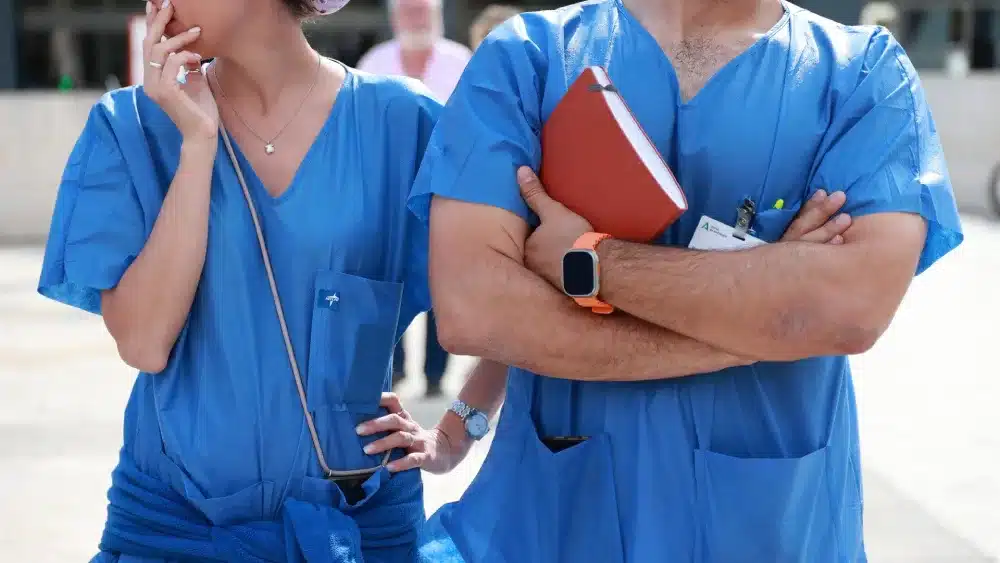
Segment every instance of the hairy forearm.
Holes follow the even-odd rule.
[[[463,274],[450,273],[432,276],[439,330],[443,343],[455,353],[478,356],[552,377],[579,380],[630,381],[681,377],[751,363],[745,359],[628,315],[601,316],[582,309],[546,282],[509,257],[492,250],[480,256],[476,264],[467,264]]]
[[[181,160],[150,235],[142,250],[114,289],[104,292],[102,299],[102,313],[109,331],[115,339],[123,360],[139,370],[156,373],[164,368],[175,341],[185,323],[197,289],[206,255],[211,174],[216,149],[208,143],[183,145]]]
[[[857,353],[872,345],[894,311],[882,311],[875,291],[879,286],[875,283],[855,283],[856,272],[865,270],[857,264],[865,255],[853,245],[823,245],[799,242],[777,243],[734,252],[710,252],[653,246],[610,240],[599,246],[602,267],[601,298],[630,314],[738,354],[765,360],[792,360],[815,356]]]

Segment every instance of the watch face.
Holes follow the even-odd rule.
[[[477,440],[485,436],[489,430],[489,422],[484,414],[477,412],[468,417],[466,420],[466,429],[471,437]]]
[[[594,257],[590,251],[584,250],[570,250],[563,257],[563,284],[565,293],[572,297],[591,297],[595,295],[597,287],[596,265]]]

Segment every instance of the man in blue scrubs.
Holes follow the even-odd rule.
[[[448,350],[516,366],[509,373],[506,401],[489,457],[464,497],[432,517],[425,552],[468,561],[735,562],[760,563],[866,561],[862,536],[862,494],[856,406],[847,355],[867,351],[887,328],[913,277],[962,242],[962,233],[940,143],[917,75],[900,45],[882,28],[843,26],[778,0],[600,0],[514,18],[492,34],[477,51],[432,136],[409,204],[431,227],[431,280],[441,339]],[[578,305],[560,289],[564,254],[592,229],[586,221],[549,198],[531,171],[540,165],[539,131],[573,79],[589,65],[602,65],[686,190],[690,208],[654,245],[606,239],[595,245],[601,279],[586,280],[617,313],[599,316]],[[801,206],[825,188],[845,191],[852,224],[838,245],[778,241]],[[755,236],[773,244],[726,252],[688,247],[704,218],[733,227],[742,216]],[[546,442],[557,435],[587,437],[581,444],[554,453]]]

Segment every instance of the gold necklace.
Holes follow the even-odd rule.
[[[223,99],[228,107],[247,129],[264,144],[264,151],[266,155],[271,155],[275,153],[276,148],[274,143],[284,131],[294,120],[301,111],[310,94],[317,84],[320,73],[323,57],[319,55],[315,76],[313,82],[300,102],[298,107],[290,118],[278,131],[275,135],[268,140],[257,133],[242,116],[228,98],[221,83],[216,66],[212,67],[214,72],[216,84]]]

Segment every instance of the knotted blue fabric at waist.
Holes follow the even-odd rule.
[[[379,561],[410,561],[414,559],[417,530],[424,517],[421,494],[392,494],[392,487],[386,487],[391,475],[383,468],[365,482],[365,499],[356,505],[347,505],[342,495],[328,505],[291,498],[285,500],[274,520],[216,525],[170,485],[143,472],[123,449],[118,466],[112,474],[107,523],[101,542],[101,554],[93,562],[114,561],[117,554],[177,561],[216,561],[230,563],[361,563],[365,561],[362,550],[385,548],[396,557],[378,557]],[[370,500],[378,505],[361,507]]]

